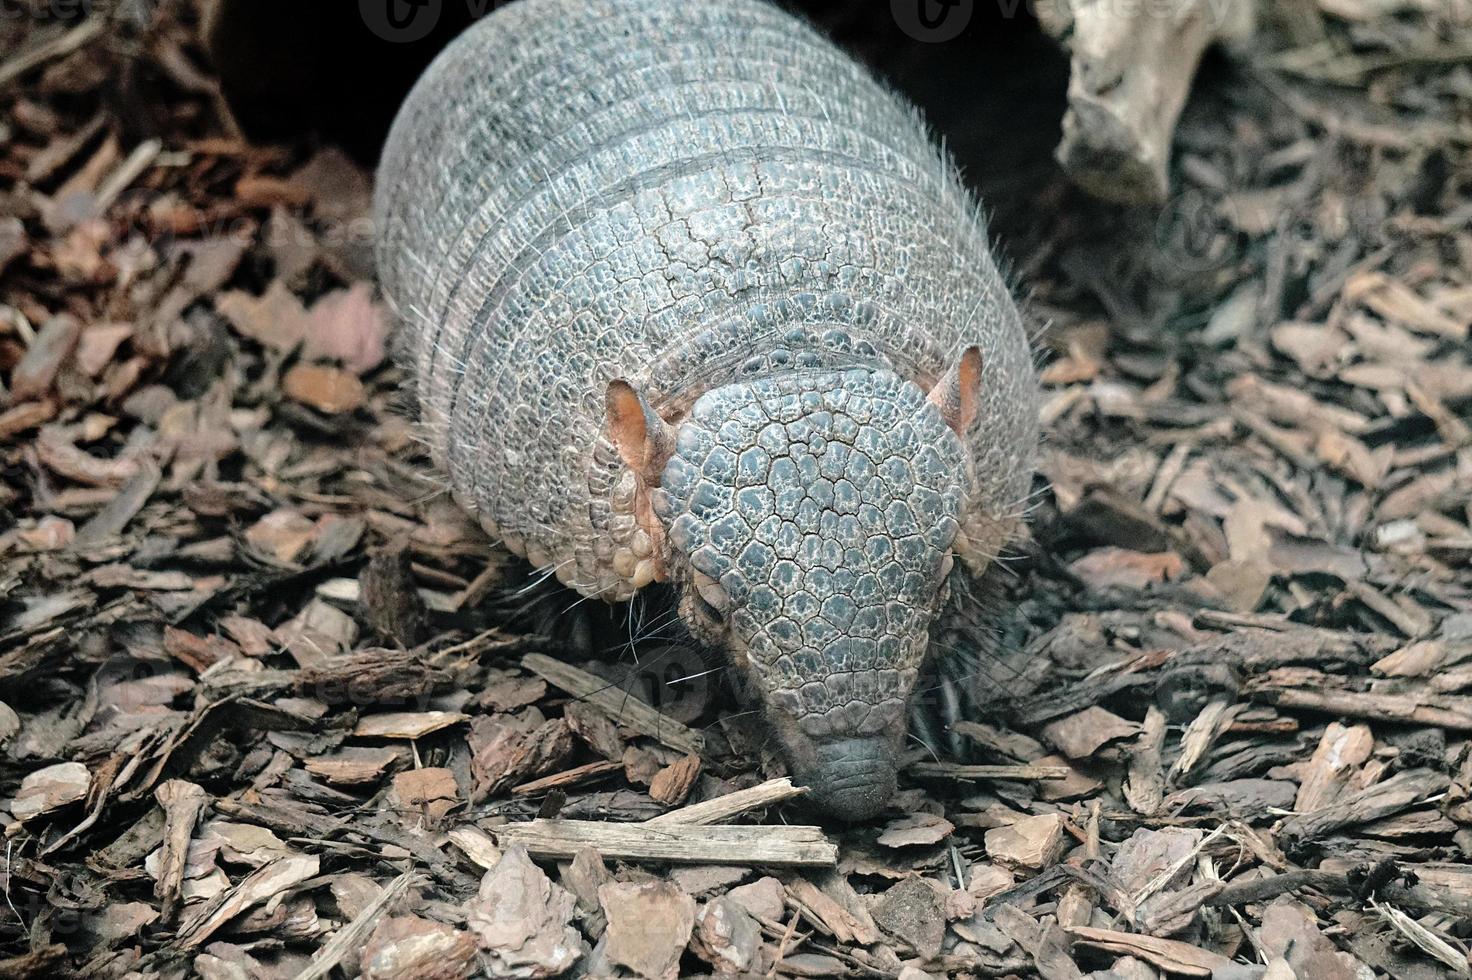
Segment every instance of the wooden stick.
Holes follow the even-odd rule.
[[[522,662],[525,667],[559,688],[597,707],[618,723],[657,740],[683,754],[701,756],[704,751],[704,740],[701,734],[667,716],[620,688],[601,678],[545,655],[533,653],[524,657]]]
[[[647,823],[614,823],[595,821],[537,819],[491,829],[500,847],[522,844],[533,857],[570,861],[582,847],[592,847],[605,858],[673,863],[833,867],[836,863],[837,849],[816,826],[688,826],[679,824],[651,826]]]
[[[720,824],[739,814],[805,794],[808,788],[794,786],[789,778],[782,777],[745,789],[681,808],[644,821],[644,825],[671,826],[694,826]]]
[[[994,780],[1059,780],[1068,778],[1071,770],[1065,766],[1031,765],[970,765],[951,763],[919,763],[909,767],[909,771],[917,776],[947,778],[971,781],[987,779]]]

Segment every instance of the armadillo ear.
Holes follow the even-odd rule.
[[[643,394],[626,380],[617,378],[607,387],[606,402],[609,434],[623,461],[648,486],[658,486],[665,466],[674,450],[676,431],[654,411]]]
[[[965,348],[958,359],[936,383],[929,393],[928,399],[938,410],[949,427],[963,437],[977,415],[980,400],[983,360],[979,349],[975,344]]]

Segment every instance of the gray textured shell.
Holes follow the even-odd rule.
[[[913,110],[807,25],[760,0],[522,0],[481,20],[441,54],[402,106],[381,160],[376,203],[381,283],[402,320],[428,442],[458,501],[515,550],[586,594],[627,599],[654,574],[649,542],[632,515],[633,480],[605,435],[605,390],[616,377],[635,382],[667,418],[687,410],[701,393],[734,381],[753,358],[802,354],[823,366],[878,365],[927,387],[972,343],[984,353],[982,403],[965,440],[974,464],[965,526],[973,568],[995,554],[1017,530],[1036,440],[1037,388],[1026,331],[991,257],[978,210]],[[824,345],[834,326],[845,339],[842,351]]]

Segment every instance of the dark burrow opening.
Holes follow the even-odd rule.
[[[1067,78],[1067,58],[1021,3],[920,0],[857,3],[850,0],[792,0],[787,4],[872,68],[919,107],[982,198],[999,237],[1025,220],[1040,189],[1062,177],[1051,155],[1058,140]],[[216,0],[206,8],[205,29],[223,88],[237,118],[252,138],[262,142],[295,141],[311,135],[343,147],[364,164],[373,164],[398,106],[428,62],[473,20],[500,5],[492,0],[369,0],[356,4],[304,4],[291,0]],[[942,25],[933,33],[918,25],[925,22]]]

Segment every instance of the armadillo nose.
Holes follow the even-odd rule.
[[[819,741],[815,743],[816,757],[814,769],[806,782],[810,789],[810,801],[835,818],[851,822],[869,819],[882,812],[896,790],[896,773],[893,741],[886,736]]]

